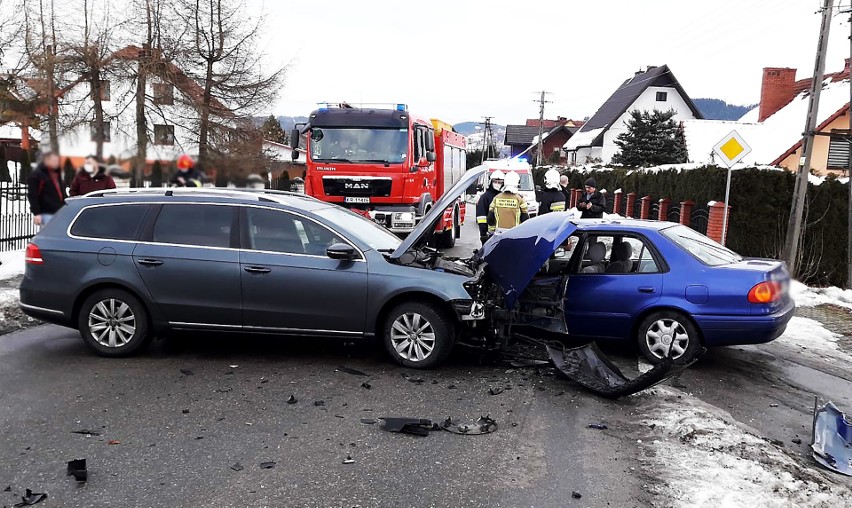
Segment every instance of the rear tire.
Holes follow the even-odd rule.
[[[98,291],[88,297],[82,304],[78,317],[78,327],[83,341],[99,355],[109,357],[127,356],[136,353],[150,341],[151,335],[149,330],[148,315],[144,306],[136,297],[124,290],[111,288]]]
[[[675,311],[666,311],[653,312],[643,320],[638,329],[637,336],[637,343],[640,351],[647,360],[655,365],[662,363],[663,359],[668,353],[670,347],[674,349],[673,359],[676,365],[687,364],[694,360],[701,350],[700,337],[697,329],[691,320],[685,315]]]
[[[438,246],[441,248],[454,248],[456,241],[458,228],[458,216],[455,210],[454,210],[452,218],[452,227],[448,230],[443,231],[438,237]]]
[[[396,306],[388,314],[383,325],[383,344],[389,355],[402,366],[418,369],[427,369],[435,367],[446,361],[452,351],[455,340],[455,328],[452,322],[441,309],[429,303],[407,302]]]

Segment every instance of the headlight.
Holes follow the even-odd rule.
[[[414,214],[410,212],[399,212],[394,214],[394,218],[397,220],[404,221],[413,221],[414,219]]]

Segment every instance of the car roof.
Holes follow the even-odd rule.
[[[587,231],[591,230],[604,231],[613,231],[634,230],[657,231],[678,225],[677,223],[666,221],[646,220],[626,218],[605,218],[603,219],[577,219],[573,221],[579,231]]]
[[[84,196],[69,198],[68,203],[83,206],[102,203],[161,202],[165,200],[172,200],[183,203],[187,202],[214,203],[230,202],[235,204],[268,203],[284,205],[289,208],[309,212],[331,207],[332,205],[301,193],[297,193],[259,189],[205,188],[174,188],[114,189],[90,193]]]

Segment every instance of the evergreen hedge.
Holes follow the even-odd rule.
[[[730,224],[727,245],[744,256],[780,258],[790,212],[795,175],[787,171],[750,168],[732,171]],[[845,286],[847,277],[846,243],[848,235],[847,223],[849,188],[831,176],[820,185],[809,184],[807,197],[806,224],[801,247],[802,257],[798,278],[808,284]],[[701,167],[696,169],[649,171],[617,169],[582,171],[578,170],[561,171],[569,177],[571,188],[580,188],[588,177],[595,178],[598,190],[607,189],[607,208],[611,210],[614,191],[621,188],[623,197],[634,191],[638,199],[649,194],[655,204],[662,198],[670,198],[672,207],[678,207],[682,201],[694,200],[696,210],[706,209],[709,201],[724,201],[727,169],[714,167]],[[541,184],[545,168],[536,168],[536,183]]]

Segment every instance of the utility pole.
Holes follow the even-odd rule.
[[[493,136],[491,120],[494,118],[489,116],[484,116],[483,131],[483,150],[481,159],[481,163],[490,158],[491,154],[491,150],[493,143]]]
[[[543,148],[543,130],[544,112],[545,104],[552,102],[545,100],[546,95],[551,93],[546,91],[540,91],[540,99],[533,102],[539,102],[540,106],[539,115],[539,131],[538,136],[536,166],[540,166],[542,162]]]
[[[824,0],[824,5],[822,9],[822,21],[815,63],[815,68],[811,84],[810,97],[805,131],[803,136],[802,149],[803,157],[800,158],[793,195],[792,206],[786,236],[784,256],[791,273],[795,277],[798,270],[798,254],[807,189],[809,172],[813,154],[813,138],[816,127],[820,95],[824,74],[826,53],[833,9],[834,0]]]

